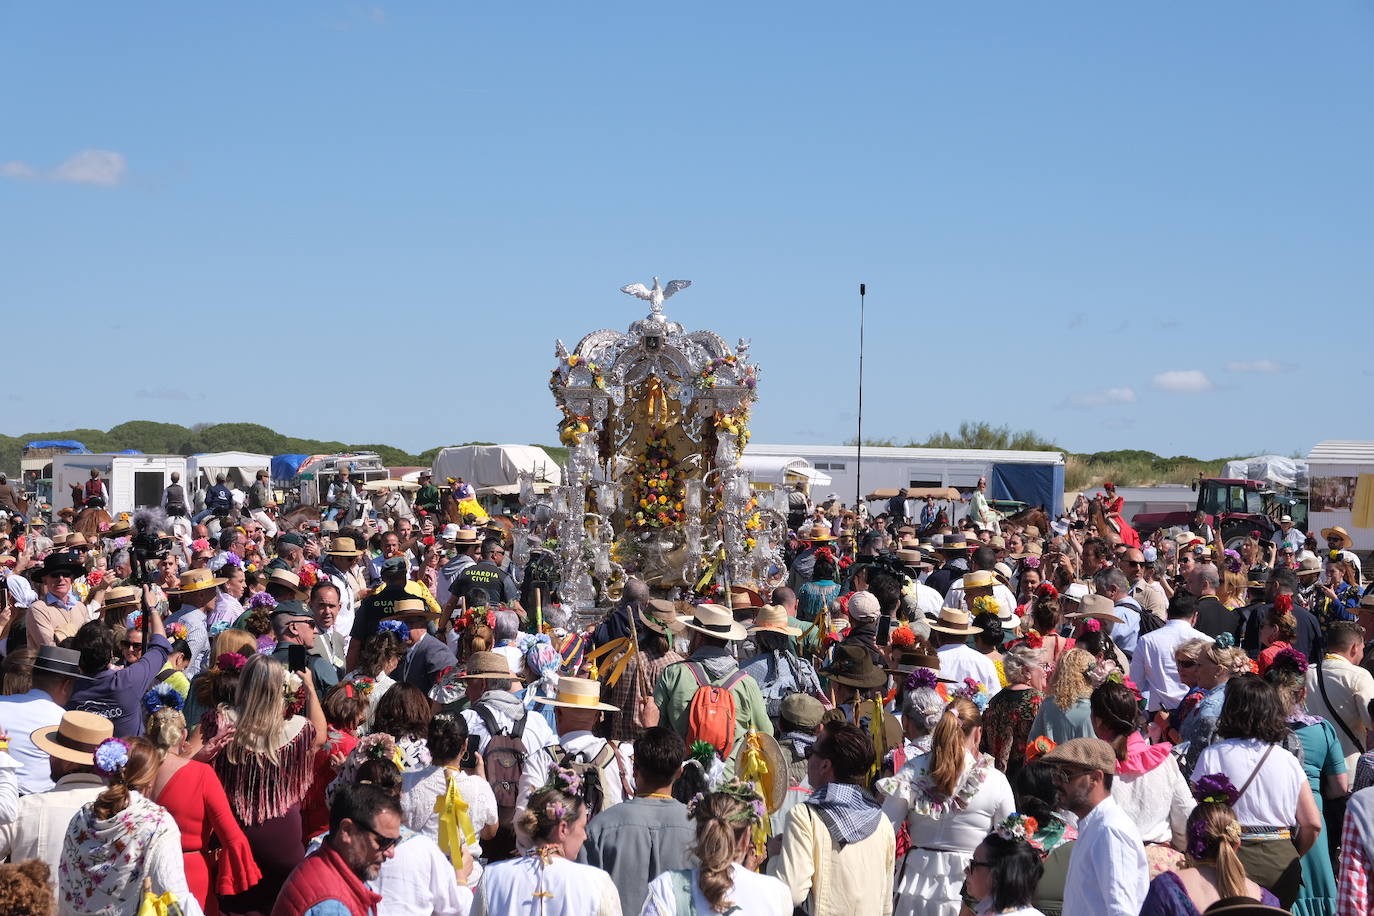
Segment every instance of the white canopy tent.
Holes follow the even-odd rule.
[[[811,487],[826,487],[832,482],[830,476],[812,467],[806,459],[799,457],[792,457],[753,455],[745,454],[740,461],[740,467],[748,473],[751,484],[760,489],[779,487],[792,482],[804,479],[808,481]]]
[[[532,473],[536,481],[552,485],[561,485],[561,469],[543,449],[536,446],[514,445],[494,445],[490,446],[463,446],[444,448],[436,455],[432,466],[434,482],[442,487],[449,477],[461,478],[481,494],[508,494],[518,492],[518,476],[523,470]]]
[[[232,483],[242,489],[252,485],[258,470],[270,470],[272,456],[236,451],[192,455],[186,458],[189,493],[204,489],[213,485],[218,474],[224,473]]]

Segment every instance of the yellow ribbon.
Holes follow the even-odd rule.
[[[719,567],[726,555],[723,546],[720,551],[713,557],[711,562],[704,573],[700,578],[695,587],[696,592],[702,592],[715,576]]]
[[[606,681],[609,686],[614,687],[623,674],[629,660],[637,652],[637,647],[629,637],[621,637],[607,643],[590,653],[589,658],[592,663],[592,669],[598,673],[592,675],[592,680],[599,680],[599,671],[596,665],[597,660],[605,656],[605,664],[611,669]],[[612,657],[618,652],[624,653],[619,655],[612,664]]]
[[[765,808],[772,797],[771,790],[777,775],[770,771],[763,753],[759,733],[751,728],[746,736],[737,778],[742,781],[752,783],[758,793],[765,801]],[[764,817],[752,827],[752,837],[757,855],[764,856],[770,834],[768,818]]]
[[[884,742],[885,737],[882,702],[878,697],[871,700],[873,710],[869,722],[869,728],[876,754],[868,775],[870,783],[877,775],[880,762],[884,757],[886,750]]]
[[[171,892],[165,892],[160,895],[156,895],[146,890],[136,916],[171,916],[179,911],[176,898]]]
[[[448,855],[456,872],[462,868],[464,847],[474,845],[477,839],[469,813],[469,806],[460,793],[452,772],[446,770],[447,789],[444,794],[436,798],[434,811],[440,815],[438,830],[438,840],[441,851]]]

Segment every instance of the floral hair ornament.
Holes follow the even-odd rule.
[[[835,561],[835,557],[833,551],[827,547],[818,548],[814,553],[814,557],[819,560],[823,560],[833,564]]]
[[[890,633],[890,641],[891,645],[904,648],[913,646],[915,643],[915,633],[909,628],[903,625],[896,628]]]
[[[1299,650],[1290,647],[1282,650],[1275,657],[1271,665],[1276,664],[1281,660],[1289,661],[1296,669],[1299,674],[1305,674],[1308,668],[1309,664],[1308,660],[1305,654]]]
[[[990,596],[978,596],[972,603],[972,610],[975,615],[985,613],[997,615],[1000,609],[996,599]]]
[[[954,690],[952,695],[966,698],[973,702],[980,712],[986,709],[990,696],[986,686],[972,678],[965,678],[962,684]]]
[[[1088,618],[1082,622],[1082,628],[1084,632],[1096,633],[1101,631],[1102,628],[1101,621],[1095,618]]]
[[[1277,595],[1272,605],[1275,611],[1281,613],[1288,613],[1292,611],[1293,605],[1293,599],[1291,595]]]
[[[1047,754],[1056,747],[1056,742],[1044,736],[1041,736],[1028,743],[1025,749],[1025,762],[1029,763]]]
[[[130,756],[128,742],[122,738],[110,738],[101,742],[94,751],[94,763],[96,771],[103,777],[110,777],[129,762]]]
[[[909,674],[904,686],[904,690],[929,689],[936,689],[939,680],[932,669],[918,667]]]
[[[183,640],[187,639],[188,633],[188,629],[185,623],[178,621],[170,625],[167,629],[167,636],[171,639],[179,639]]]
[[[255,608],[262,607],[270,609],[277,607],[278,603],[277,599],[268,593],[264,591],[255,594],[250,598],[247,604],[247,608],[251,610]]]
[[[148,690],[143,697],[143,704],[147,713],[151,715],[165,708],[181,711],[184,707],[185,699],[177,690],[165,683]]]
[[[582,776],[571,769],[561,767],[556,764],[549,764],[548,775],[544,784],[538,791],[556,789],[568,795],[581,798],[584,791],[584,786]]]
[[[1237,643],[1233,634],[1229,632],[1223,632],[1214,639],[1214,646],[1219,649],[1227,649],[1234,648]]]
[[[1021,641],[1021,644],[1032,649],[1038,649],[1043,648],[1043,638],[1037,630],[1031,629]]]
[[[377,625],[377,633],[389,632],[395,634],[404,642],[408,641],[410,634],[409,629],[401,620],[383,620]]]
[[[1133,680],[1117,669],[1110,672],[1106,675],[1104,682],[1114,683],[1123,685],[1133,693],[1138,703],[1142,698],[1142,694],[1138,687]]]
[[[241,670],[245,665],[247,661],[246,657],[239,653],[221,653],[216,660],[216,666],[219,670],[224,672]]]
[[[369,677],[359,677],[343,682],[345,695],[351,698],[357,695],[361,695],[369,698],[375,686],[375,681]]]
[[[192,552],[197,552],[210,549],[209,539],[201,538],[192,541],[190,547]]]
[[[1221,773],[1206,774],[1193,785],[1193,794],[1197,801],[1211,803],[1233,805],[1240,795],[1239,791],[1225,774]]]
[[[1033,843],[1032,838],[1039,828],[1037,820],[1031,816],[1019,814],[1014,812],[995,828],[993,832],[1002,839],[1008,841],[1021,841]]]
[[[1039,569],[1041,565],[1041,557],[1032,555],[1025,557],[1021,560],[1022,569]]]
[[[1232,573],[1240,573],[1242,569],[1241,557],[1237,551],[1230,549],[1225,549],[1223,555],[1226,569]]]
[[[1059,597],[1059,593],[1056,587],[1051,583],[1045,582],[1036,587],[1035,594],[1037,598],[1052,599]]]

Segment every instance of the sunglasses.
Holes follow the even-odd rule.
[[[353,822],[372,834],[377,845],[380,851],[384,852],[394,847],[400,842],[401,838],[399,835],[395,837],[388,837],[381,834],[371,826],[359,820]]]
[[[972,860],[966,865],[964,870],[967,875],[979,868],[992,868],[992,863],[975,860]]]
[[[1196,660],[1180,660],[1176,662],[1179,669],[1188,668],[1196,667],[1198,663]]]
[[[136,642],[125,640],[121,644],[123,649],[127,651],[135,651],[141,653],[144,649],[144,643],[140,641]]]

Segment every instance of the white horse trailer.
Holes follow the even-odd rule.
[[[113,516],[121,512],[133,512],[143,508],[154,508],[160,505],[163,492],[171,482],[171,474],[178,471],[185,479],[187,460],[183,455],[148,454],[58,454],[53,457],[53,509],[74,508],[72,496],[72,486],[84,487],[91,469],[96,469],[106,484],[110,501],[105,510]]]

